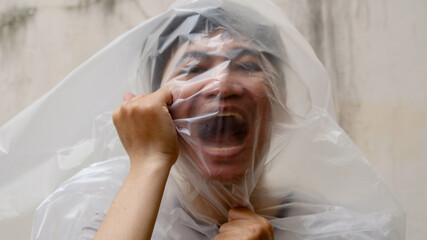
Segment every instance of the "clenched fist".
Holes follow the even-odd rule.
[[[235,239],[256,240],[274,240],[274,232],[272,226],[268,220],[256,214],[247,208],[232,208],[229,212],[229,217],[228,222],[222,225],[219,230],[220,233],[215,237],[215,240]]]
[[[136,167],[146,161],[163,161],[171,166],[177,160],[178,152],[177,135],[168,107],[172,102],[172,96],[170,90],[166,88],[161,88],[155,92],[147,95],[142,95],[136,96],[130,93],[124,94],[124,101],[120,108],[113,113],[113,121],[122,143],[130,158],[131,162],[131,169]]]

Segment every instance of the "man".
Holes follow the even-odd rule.
[[[268,1],[264,7],[250,1],[245,3],[252,8],[226,1],[198,1],[164,14],[148,22],[119,41],[120,46],[131,46],[123,52],[132,53],[129,58],[118,58],[111,61],[132,59],[121,66],[139,74],[130,84],[132,91],[145,93],[137,96],[126,92],[123,104],[113,115],[114,123],[127,154],[91,165],[66,182],[39,206],[32,234],[35,239],[52,238],[53,234],[61,238],[92,238],[97,230],[97,239],[147,239],[152,235],[152,239],[226,239],[244,236],[249,239],[298,239],[399,239],[401,235],[401,213],[392,197],[353,144],[331,116],[331,99],[327,74],[304,39]],[[117,148],[116,135],[101,131],[96,146],[107,152]],[[114,64],[108,64],[94,72],[108,71],[112,74],[118,74],[110,68]],[[98,129],[107,129],[108,124],[100,124]],[[109,154],[93,154],[89,157],[105,156]],[[129,174],[127,170],[129,157],[131,164]],[[110,202],[121,188],[110,208]],[[108,89],[115,93],[121,89]],[[110,52],[122,53],[113,48]]]
[[[248,174],[257,166],[261,160],[269,133],[270,113],[270,105],[266,90],[267,80],[259,52],[247,43],[236,40],[229,33],[222,29],[217,29],[212,32],[198,32],[190,42],[179,46],[172,55],[164,72],[164,87],[149,95],[136,97],[129,93],[125,94],[123,106],[113,114],[115,124],[123,144],[131,160],[131,171],[98,233],[99,239],[148,239],[153,228],[162,195],[170,169],[178,157],[178,142],[173,122],[173,118],[180,132],[192,132],[185,134],[181,134],[182,154],[188,156],[189,174],[192,168],[206,179],[212,180],[227,187],[247,181]],[[228,222],[222,225],[216,239],[231,239],[245,236],[249,239],[272,239],[274,234],[271,224],[265,219],[255,214],[247,208],[233,208],[228,214]],[[214,211],[209,205],[196,203],[193,207],[213,218],[218,216],[208,214]],[[218,190],[223,192],[226,197],[226,188]],[[217,219],[221,224],[223,219]]]

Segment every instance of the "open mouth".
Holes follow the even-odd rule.
[[[198,134],[200,138],[203,143],[211,152],[214,151],[220,153],[224,153],[232,151],[234,152],[239,149],[243,147],[245,140],[248,134],[248,123],[241,114],[232,112],[228,113],[221,113],[209,118],[203,120],[199,123],[198,130]]]

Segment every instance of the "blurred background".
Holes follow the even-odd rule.
[[[338,122],[363,151],[373,166],[400,200],[407,214],[407,240],[425,240],[427,235],[427,179],[427,0],[272,0],[281,8],[310,43],[330,74],[333,88]],[[63,1],[45,0],[0,0],[0,126],[5,123],[53,87],[75,68],[119,35],[142,21],[166,10],[172,2],[171,0],[67,0]]]

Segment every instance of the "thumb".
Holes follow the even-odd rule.
[[[135,96],[135,95],[129,92],[126,92],[123,96],[123,101],[128,101],[134,98]]]

